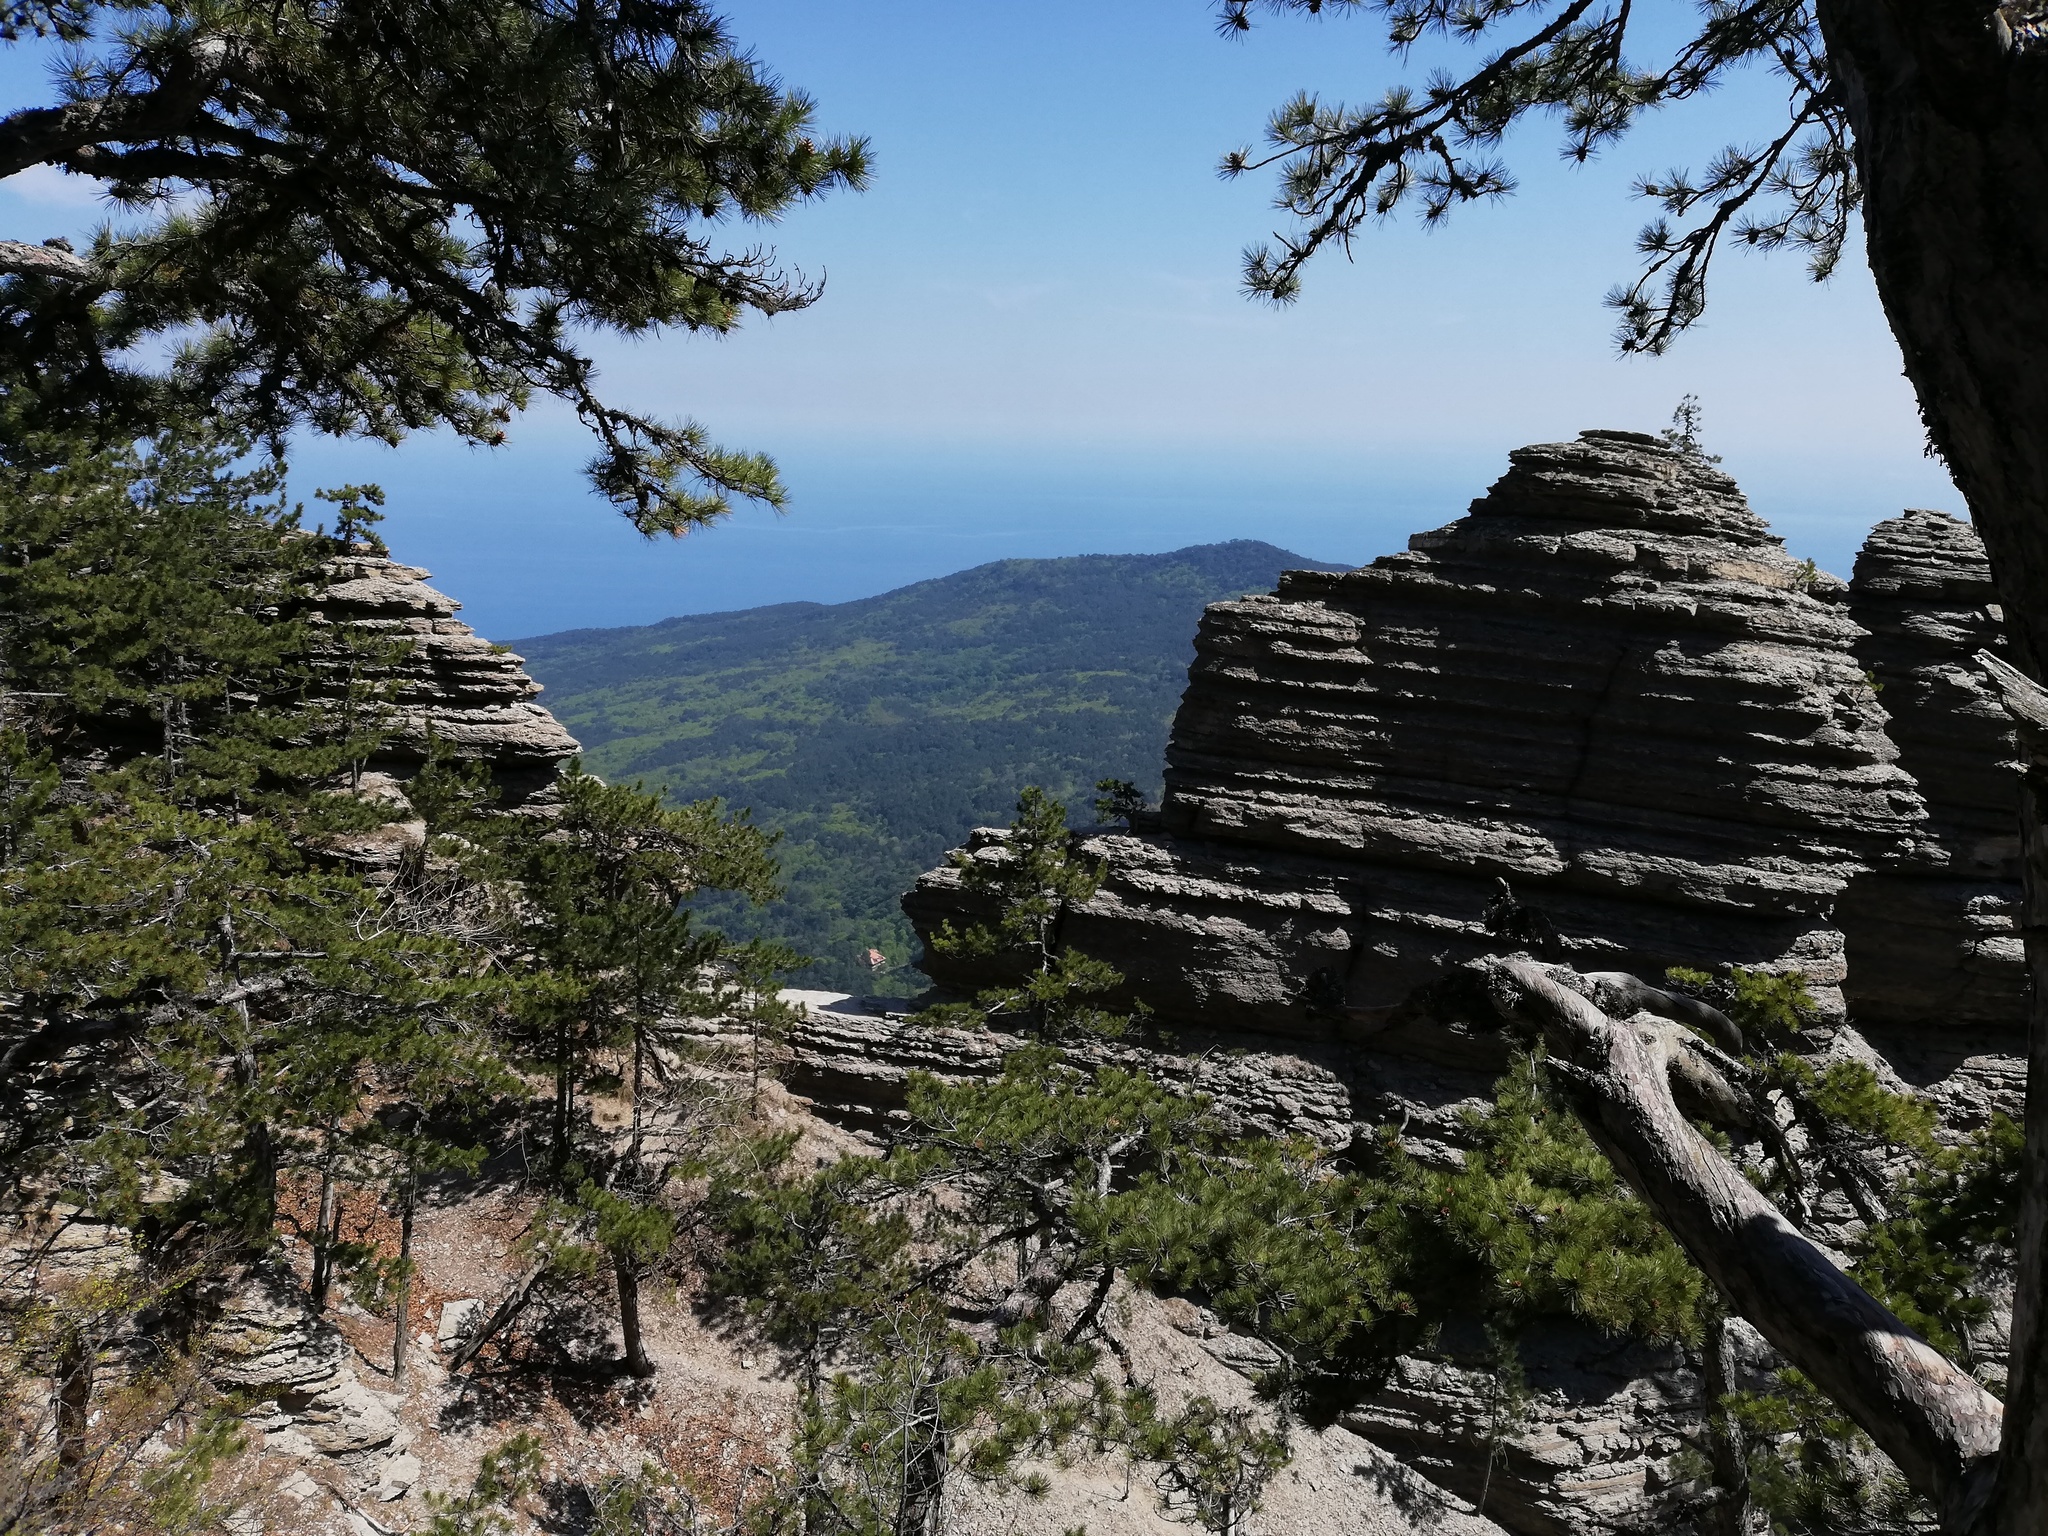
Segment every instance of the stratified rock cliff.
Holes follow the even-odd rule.
[[[1845,961],[1834,907],[1853,877],[1913,853],[1925,812],[1888,739],[1840,582],[1787,555],[1724,473],[1642,434],[1590,431],[1573,443],[1527,447],[1466,517],[1350,574],[1288,572],[1277,594],[1211,606],[1168,750],[1167,790],[1157,825],[1095,842],[1109,869],[1102,892],[1070,921],[1069,941],[1116,964],[1165,1020],[1305,1038],[1373,1038],[1397,1003],[1445,966],[1501,945],[1487,918],[1504,882],[1555,929],[1560,959],[1654,977],[1670,964],[1798,966],[1837,1017]],[[951,868],[927,874],[904,904],[924,932],[964,900]],[[934,954],[926,963],[940,986],[970,986],[981,978]],[[1429,1056],[1456,1043],[1416,1039],[1403,1044]]]
[[[1969,1123],[2018,1092],[2011,1044],[2025,982],[2012,927],[2017,875],[2011,733],[1968,661],[2000,628],[1981,549],[1965,524],[1918,512],[1879,526],[1858,564],[1854,589],[1790,556],[1712,465],[1636,433],[1589,432],[1573,443],[1527,447],[1467,516],[1352,574],[1287,573],[1276,594],[1211,606],[1172,734],[1162,810],[1081,842],[1106,870],[1100,892],[1068,917],[1064,940],[1115,964],[1186,1050],[1250,1062],[1289,1060],[1285,1079],[1257,1067],[1203,1084],[1251,1126],[1300,1104],[1289,1129],[1340,1141],[1343,1122],[1397,1124],[1421,1156],[1457,1156],[1458,1110],[1484,1094],[1501,1059],[1499,1043],[1405,1022],[1402,1001],[1449,966],[1488,949],[1537,948],[1582,967],[1656,977],[1671,964],[1798,967],[1835,1025],[1856,1023],[1892,1067],[1934,1091],[1949,1124]],[[1472,1437],[1475,1359],[1446,1343],[1352,1411],[1345,1424],[1465,1497],[1490,1486],[1489,1514],[1527,1536],[1692,1528],[1671,1456],[1698,1424],[1700,1382],[1684,1358],[1559,1325],[1522,1341],[1533,1406],[1504,1456]],[[979,915],[951,866],[926,874],[903,903],[922,933]],[[924,965],[943,989],[970,991],[1002,964],[927,953]],[[968,841],[969,858],[1000,860],[1004,834],[983,829]],[[1813,1043],[1862,1055],[1856,1029],[1835,1028]],[[832,1029],[814,1021],[805,1041],[830,1054]]]
[[[2015,926],[2020,894],[2019,800],[2013,727],[1971,658],[1980,650],[2004,651],[2003,623],[1983,546],[1971,526],[1937,511],[1911,511],[1875,526],[1858,557],[1850,590],[1850,614],[1867,633],[1855,651],[1879,685],[1901,764],[1919,784],[1928,815],[1923,856],[1856,880],[1842,909],[1850,962],[1846,992],[1852,1017],[1862,1028],[2017,1036],[2025,1028],[2025,954]]]
[[[1291,1060],[1284,1098],[1305,1107],[1292,1128],[1337,1141],[1346,1109],[1354,1123],[1397,1123],[1420,1156],[1457,1156],[1460,1110],[1485,1094],[1502,1058],[1499,1043],[1401,1022],[1400,1003],[1446,967],[1488,949],[1540,946],[1585,967],[1657,976],[1670,964],[1797,966],[1838,1021],[1847,960],[1836,908],[1853,880],[1933,856],[1920,796],[1897,759],[1840,582],[1787,555],[1725,474],[1641,434],[1592,432],[1573,443],[1526,448],[1467,516],[1352,574],[1287,573],[1277,594],[1211,606],[1170,743],[1162,811],[1083,844],[1107,871],[1099,894],[1068,917],[1064,939],[1115,964],[1187,1050]],[[1528,1536],[1689,1528],[1671,1457],[1698,1420],[1700,1384],[1682,1357],[1564,1328],[1524,1341],[1533,1406],[1505,1456],[1474,1437],[1484,1363],[1448,1343],[1352,1411],[1348,1425],[1468,1498],[1489,1487],[1488,1513]],[[922,932],[976,912],[952,867],[926,874],[904,904]],[[1249,1124],[1273,1118],[1278,1098],[1237,1076],[1204,1084]],[[942,987],[969,990],[988,972],[932,952],[923,963]],[[1001,859],[1001,833],[972,838],[970,857]]]
[[[1849,611],[1866,633],[1856,651],[1879,686],[1902,767],[1916,778],[1928,808],[1925,834],[1909,857],[1854,880],[1839,910],[1850,962],[1846,991],[1852,1022],[1900,1075],[1927,1093],[1950,1126],[1977,1125],[1995,1109],[2017,1115],[2024,1105],[2025,956],[2017,925],[2020,904],[2019,794],[2013,728],[1972,659],[1978,650],[2004,651],[2003,622],[1982,544],[1970,526],[1938,512],[1912,511],[1877,525],[1857,557]]]
[[[523,658],[480,637],[454,616],[461,605],[425,583],[430,572],[369,553],[354,553],[332,562],[317,617],[375,639],[394,642],[395,658],[372,654],[369,670],[382,693],[389,738],[372,766],[403,779],[425,761],[430,737],[464,760],[488,762],[504,810],[524,808],[553,784],[563,762],[580,750],[577,742],[546,709],[531,701],[543,688],[524,672]]]

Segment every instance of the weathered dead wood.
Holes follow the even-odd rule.
[[[1975,1381],[1892,1315],[1798,1230],[1695,1129],[1672,1096],[1672,1055],[1685,1047],[1669,1028],[1643,1028],[1610,1017],[1533,960],[1516,957],[1473,962],[1492,1007],[1503,1020],[1540,1038],[1549,1053],[1551,1072],[1587,1129],[1625,1181],[1645,1200],[1731,1306],[1865,1430],[1912,1484],[1941,1509],[1944,1530],[1967,1531],[1989,1488],[2002,1428],[2002,1406]]]
[[[94,276],[93,266],[64,247],[40,245],[11,240],[0,240],[0,275],[42,276],[81,282]]]
[[[2048,735],[2048,690],[1992,652],[1979,650],[1974,657],[1998,694],[2000,703],[2023,733],[2030,730],[2038,735]]]
[[[1698,1030],[1729,1052],[1740,1056],[1745,1047],[1741,1031],[1727,1015],[1698,999],[1652,986],[1625,972],[1583,972],[1583,979],[1592,985],[1592,999],[1603,1011],[1616,1018],[1626,1018],[1640,1012],[1648,1012]]]
[[[451,1375],[463,1369],[490,1340],[513,1320],[526,1304],[535,1286],[548,1269],[548,1261],[543,1259],[534,1263],[523,1273],[484,1321],[459,1344],[447,1361],[447,1370]]]

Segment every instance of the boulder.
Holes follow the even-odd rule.
[[[458,1343],[467,1337],[481,1319],[484,1308],[483,1300],[475,1298],[462,1298],[444,1303],[440,1310],[434,1342],[443,1347]]]
[[[217,1384],[276,1406],[272,1421],[301,1435],[316,1450],[333,1457],[388,1445],[400,1431],[400,1419],[390,1399],[367,1388],[354,1373],[349,1346],[336,1328],[309,1311],[291,1275],[261,1264],[246,1272],[224,1298],[221,1313],[208,1335],[209,1374]]]

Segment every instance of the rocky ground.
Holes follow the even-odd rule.
[[[442,1190],[416,1220],[411,1364],[403,1387],[390,1376],[394,1321],[373,1316],[338,1290],[327,1319],[314,1320],[305,1301],[311,1259],[304,1241],[287,1242],[282,1263],[241,1287],[214,1333],[216,1379],[249,1400],[250,1445],[219,1485],[238,1504],[230,1526],[243,1536],[266,1532],[372,1536],[428,1530],[437,1496],[466,1493],[483,1455],[520,1431],[539,1437],[548,1469],[540,1490],[517,1511],[516,1531],[587,1531],[593,1491],[651,1461],[688,1479],[712,1510],[730,1509],[782,1462],[796,1391],[780,1359],[702,1297],[699,1272],[687,1262],[643,1300],[649,1352],[660,1368],[652,1381],[637,1381],[618,1370],[615,1323],[607,1286],[564,1296],[530,1313],[504,1349],[491,1345],[470,1369],[451,1375],[445,1363],[468,1316],[513,1284],[532,1201],[508,1182]],[[1291,1457],[1243,1534],[1480,1536],[1502,1529],[1352,1430],[1293,1428]],[[1087,1456],[1046,1468],[1051,1490],[1039,1500],[959,1480],[947,1527],[960,1535],[1051,1536],[1077,1528],[1113,1536],[1194,1529],[1188,1510],[1169,1507],[1153,1467]],[[1125,1290],[1111,1304],[1111,1323],[1139,1380],[1152,1383],[1167,1406],[1198,1393],[1266,1415],[1248,1383],[1260,1352],[1190,1303]],[[813,1115],[805,1101],[770,1083],[761,1103],[766,1124],[801,1131],[800,1164],[870,1149],[862,1134]],[[361,1200],[344,1209],[343,1236],[388,1247],[396,1235],[390,1215]],[[66,1249],[79,1270],[109,1259],[78,1228]],[[312,1190],[287,1191],[287,1225],[311,1217]]]

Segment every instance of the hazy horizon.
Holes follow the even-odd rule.
[[[1859,249],[1818,289],[1794,258],[1724,253],[1706,322],[1664,358],[1617,360],[1601,295],[1633,270],[1633,237],[1650,210],[1626,194],[1635,175],[1704,162],[1724,141],[1757,139],[1778,93],[1756,77],[1663,115],[1583,170],[1557,161],[1555,123],[1540,123],[1507,145],[1524,190],[1501,204],[1463,209],[1435,234],[1401,222],[1361,235],[1354,264],[1324,258],[1294,308],[1275,312],[1238,294],[1238,251],[1273,229],[1270,178],[1216,179],[1219,154],[1258,138],[1266,113],[1300,87],[1355,100],[1395,77],[1370,18],[1274,19],[1230,43],[1197,0],[1130,0],[1112,10],[1067,0],[1028,11],[891,0],[856,8],[812,0],[732,0],[734,33],[788,81],[817,97],[822,128],[873,137],[874,187],[799,209],[773,228],[727,227],[733,245],[771,241],[789,266],[828,280],[821,304],[717,339],[678,335],[598,345],[602,389],[617,401],[703,422],[717,442],[773,453],[793,494],[786,518],[755,508],[681,542],[643,543],[580,479],[591,444],[562,409],[547,405],[514,422],[508,447],[481,452],[429,435],[399,447],[305,439],[296,444],[294,490],[375,479],[391,494],[387,534],[398,557],[428,568],[485,635],[527,635],[795,600],[846,601],[1009,556],[1153,552],[1241,536],[1358,564],[1460,514],[1502,471],[1510,448],[1603,426],[1656,429],[1686,392],[1702,397],[1706,442],[1794,551],[1843,576],[1869,524],[1911,505],[1962,508],[1925,441]],[[18,239],[85,230],[102,217],[81,179],[33,173],[0,184],[0,216]],[[32,48],[8,56],[0,81],[20,101],[45,92]]]

